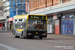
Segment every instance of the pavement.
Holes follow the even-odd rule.
[[[47,37],[46,41],[47,40],[53,40],[62,42],[73,43],[75,44],[75,35],[65,35],[59,34],[61,35],[53,34],[48,34]]]

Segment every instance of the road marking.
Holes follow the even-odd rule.
[[[71,43],[62,42],[50,40],[46,40],[46,41],[53,42],[64,44],[73,45],[75,45],[75,44]]]
[[[1,46],[10,50],[18,50],[18,49],[8,46],[4,44],[0,43],[0,47]]]

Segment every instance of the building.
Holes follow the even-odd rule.
[[[9,24],[8,20],[9,16],[9,0],[3,0],[3,16],[5,23],[4,21],[3,28],[6,28],[3,30],[7,30],[5,31],[9,30]]]
[[[9,20],[11,27],[11,31],[12,29],[13,21],[13,17],[16,15],[20,15],[27,14],[27,12],[25,12],[25,0],[9,0],[10,4],[10,16]]]
[[[0,30],[3,30],[3,23],[5,22],[3,18],[3,11],[0,10]]]
[[[47,15],[48,16],[48,20],[47,33],[53,33],[58,34],[71,35],[75,35],[75,16],[74,18],[75,14],[75,0],[37,0],[39,1],[35,0],[38,2],[36,2],[33,0],[34,1],[30,1],[30,6],[29,4],[30,8],[30,14],[40,14]],[[26,3],[26,5],[27,5],[27,4]]]
[[[1,2],[0,6],[3,6],[3,0],[0,0],[0,4]]]
[[[1,1],[0,4],[1,2],[0,7],[0,30],[2,30],[3,24],[2,19],[1,18],[3,17],[3,13],[2,9],[3,11],[2,5],[3,7],[3,2],[4,1],[0,0]]]
[[[0,0],[0,30],[5,30],[2,28],[6,27],[4,26],[5,22],[5,17],[3,15],[3,0]]]
[[[3,10],[3,7],[2,9],[3,5],[3,0],[0,0],[0,10]]]

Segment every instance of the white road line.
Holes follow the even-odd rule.
[[[18,50],[18,49],[8,46],[4,44],[0,43],[0,47],[1,46],[10,50]]]
[[[58,43],[65,44],[71,45],[75,45],[75,44],[72,43],[62,42],[50,40],[46,40],[46,41]]]

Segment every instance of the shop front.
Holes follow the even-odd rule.
[[[60,16],[58,14],[54,14],[53,17],[54,21],[55,33],[56,34],[61,34],[61,13]]]
[[[0,23],[0,30],[2,30],[3,24],[4,23]]]
[[[75,30],[74,32],[75,26],[75,16],[74,18],[75,14],[75,13],[61,13],[63,14],[58,14],[53,16],[53,18],[55,22],[54,25],[55,23],[55,34],[59,34],[68,35],[75,35]]]
[[[0,31],[6,30],[5,29],[5,20],[0,20]]]
[[[53,16],[48,16],[47,22],[48,20],[47,25],[47,33],[53,34],[54,32],[54,23]]]
[[[61,28],[62,32],[61,33],[65,35],[74,35],[74,28],[75,30],[74,26],[74,22],[75,24],[74,19],[75,21],[74,17],[74,13],[66,13],[68,14],[63,14],[62,18],[60,19],[62,19],[61,24]]]

